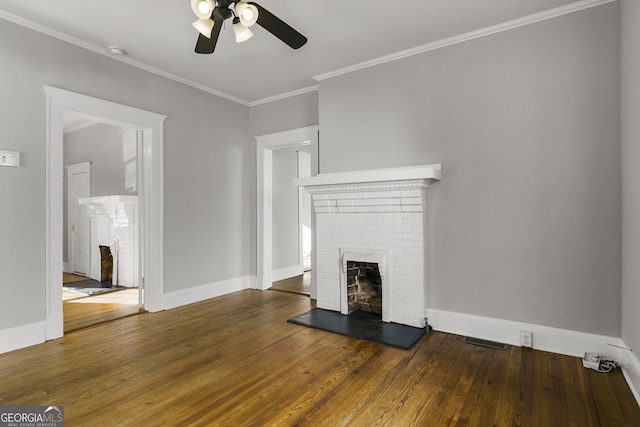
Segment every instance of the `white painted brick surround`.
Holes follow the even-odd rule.
[[[413,179],[406,178],[407,173],[399,173],[377,182],[355,182],[342,174],[333,181],[326,174],[320,179],[308,178],[300,182],[312,195],[316,229],[316,264],[317,308],[344,312],[345,297],[342,287],[344,270],[343,266],[346,261],[379,262],[372,259],[341,259],[341,251],[356,257],[359,253],[388,254],[388,271],[381,271],[383,278],[383,320],[418,327],[424,327],[426,314],[426,292],[429,278],[427,260],[427,190],[432,181],[440,178],[438,164],[437,173],[426,173],[425,178],[414,179],[415,174],[409,174]],[[373,181],[379,175],[366,170]],[[334,182],[346,178],[346,183]],[[407,168],[401,168],[399,172],[406,172]],[[380,255],[372,255],[380,259]]]
[[[114,259],[113,284],[128,287],[137,286],[138,264],[138,196],[114,195],[116,196],[93,197],[80,199],[80,203],[87,205],[87,210],[91,220],[90,233],[90,277],[95,280],[101,281],[101,273],[99,245],[110,246]]]

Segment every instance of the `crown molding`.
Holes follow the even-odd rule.
[[[619,0],[581,0],[574,3],[527,16],[484,28],[419,46],[321,74],[312,77],[316,82],[386,63],[490,35],[591,8],[618,1]],[[0,9],[0,18],[63,41],[135,67],[151,73],[186,85],[205,92],[248,107],[256,106],[319,90],[317,85],[253,101],[247,101],[151,66],[127,57],[117,57],[111,54],[107,48],[92,44],[85,41],[7,12]]]
[[[528,25],[565,15],[613,2],[619,0],[582,0],[571,4],[530,15],[473,31],[436,41],[412,48],[377,58],[325,73],[313,76],[313,80],[320,81],[401,59],[461,43]]]
[[[0,9],[0,18],[60,40],[79,47],[127,64],[151,73],[183,84],[245,106],[249,106],[248,102],[228,94],[221,92],[200,84],[141,62],[124,56],[115,56],[109,52],[108,48],[98,46],[43,25],[34,22],[23,18]]]
[[[265,98],[254,101],[248,103],[249,106],[252,107],[268,103],[285,99],[291,97],[308,93],[318,91],[319,89],[318,85],[308,87],[297,90],[284,93],[270,97]]]

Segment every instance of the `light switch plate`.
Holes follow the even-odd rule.
[[[0,166],[20,167],[20,152],[10,151],[4,150],[0,150]]]

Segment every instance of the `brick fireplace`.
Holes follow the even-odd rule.
[[[430,185],[441,178],[441,165],[424,166],[316,175],[318,176],[298,179],[296,183],[311,193],[315,218],[315,273],[317,289],[317,307],[347,314],[355,308],[356,292],[362,299],[359,309],[380,305],[382,321],[425,328],[426,296],[429,276],[427,255],[428,243],[427,193]],[[352,284],[354,275],[367,284]],[[359,266],[356,274],[354,265]]]
[[[102,260],[101,247],[108,248],[112,258],[112,279],[111,283],[115,286],[133,287],[138,286],[137,279],[139,273],[138,260],[139,255],[138,238],[138,196],[120,195],[112,196],[92,197],[80,199],[80,203],[86,205],[90,220],[90,266],[89,277],[98,281],[102,281]]]

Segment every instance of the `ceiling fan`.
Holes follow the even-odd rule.
[[[233,28],[238,43],[248,40],[253,34],[249,27],[256,23],[292,48],[297,49],[301,47],[307,42],[307,38],[263,7],[254,2],[247,2],[236,0],[191,0],[191,6],[193,11],[199,19],[192,24],[199,31],[195,52],[201,54],[213,54],[224,21],[232,17]]]

